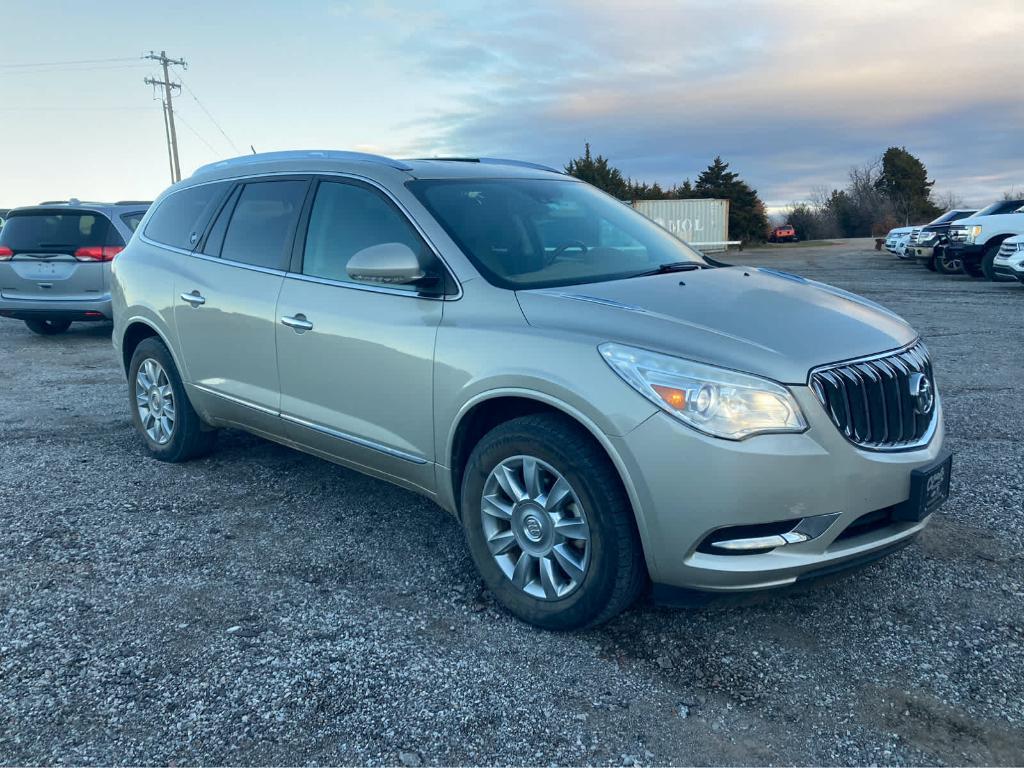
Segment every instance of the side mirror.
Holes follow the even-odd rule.
[[[415,252],[404,243],[390,242],[367,247],[354,254],[350,259],[346,267],[349,277],[355,281],[395,285],[408,285],[423,281],[427,276]]]

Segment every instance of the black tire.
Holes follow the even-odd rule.
[[[964,260],[963,263],[963,272],[973,278],[982,278],[985,276],[981,266],[977,261],[972,261]]]
[[[502,424],[485,435],[472,451],[464,473],[461,494],[462,519],[470,551],[483,580],[500,604],[521,620],[548,630],[570,630],[595,626],[609,620],[632,605],[645,588],[648,578],[633,511],[620,479],[608,456],[587,432],[570,418],[551,413],[518,418]],[[547,600],[529,595],[514,584],[502,571],[487,547],[482,521],[481,502],[485,483],[492,470],[505,460],[518,455],[534,456],[557,470],[572,487],[585,511],[590,531],[590,563],[578,587],[561,599]]]
[[[1013,282],[1015,278],[998,274],[994,270],[994,261],[997,256],[1002,244],[1001,241],[988,246],[982,257],[980,267],[985,278],[990,281],[997,282]]]
[[[936,258],[934,254],[925,261],[924,265],[929,271],[936,272],[937,270],[936,262]]]
[[[67,320],[40,319],[24,320],[27,327],[34,333],[45,336],[57,335],[67,331],[72,322]]]
[[[128,382],[129,406],[133,423],[143,440],[149,453],[158,460],[172,463],[183,462],[203,455],[209,452],[215,441],[216,432],[204,425],[190,402],[172,357],[164,344],[158,338],[150,337],[142,341],[134,351],[129,369]],[[152,438],[144,428],[136,399],[136,381],[140,367],[149,359],[155,360],[163,370],[173,393],[174,419],[170,439],[162,444]]]

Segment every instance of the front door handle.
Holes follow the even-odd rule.
[[[180,294],[180,298],[184,301],[190,304],[194,308],[199,306],[205,304],[206,300],[199,292],[198,290],[194,290],[190,293],[184,293]]]
[[[299,313],[293,316],[287,316],[281,317],[281,323],[293,329],[298,333],[302,333],[313,329],[313,324],[308,320],[304,314]]]

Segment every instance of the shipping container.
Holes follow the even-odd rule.
[[[670,199],[666,200],[639,200],[632,203],[633,207],[680,239],[704,252],[722,251],[727,250],[729,201],[725,199]]]

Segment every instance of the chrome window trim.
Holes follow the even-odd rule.
[[[427,459],[421,456],[409,453],[369,440],[362,438],[287,414],[280,414],[282,420],[334,437],[358,446],[368,448],[387,455],[419,465],[424,465],[428,463]]]
[[[933,377],[932,384],[935,389],[935,404],[933,408],[931,420],[924,434],[917,441],[896,446],[872,446],[861,445],[847,438],[847,441],[857,449],[869,453],[897,453],[918,450],[929,445],[933,438],[938,426],[941,409],[941,399]],[[808,373],[806,385],[820,405],[822,400],[816,394],[812,385],[813,376],[817,373],[828,370],[891,357],[902,353],[918,345],[926,347],[923,341],[919,335],[912,342],[885,352],[814,366]]]
[[[455,301],[463,297],[462,286],[455,273],[431,239],[402,202],[381,183],[371,178],[350,172],[309,170],[305,171],[280,171],[250,174],[213,179],[192,184],[172,191],[158,201],[161,206],[168,197],[198,186],[227,182],[231,183],[275,176],[310,176],[315,182],[315,177],[328,177],[347,178],[366,183],[380,191],[394,204],[423,240],[447,272],[456,288],[456,294],[449,296],[424,296],[412,291],[336,281],[280,270],[273,270],[183,249],[154,241],[145,236],[141,223],[137,234],[143,242],[181,254],[228,264],[232,266],[314,282],[377,293],[385,293],[435,301]],[[153,207],[154,214],[158,207]]]

